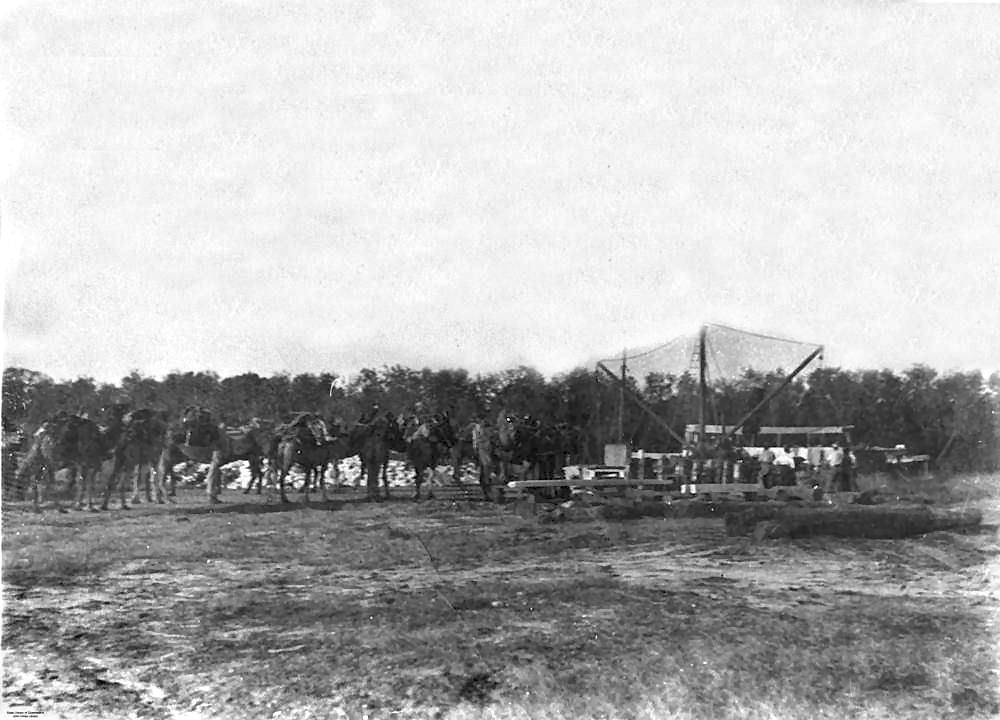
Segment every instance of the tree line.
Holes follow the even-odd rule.
[[[495,373],[473,375],[462,369],[416,369],[397,365],[364,369],[349,378],[330,372],[260,376],[252,372],[224,378],[213,372],[173,372],[158,380],[134,371],[117,383],[97,383],[89,377],[57,382],[43,373],[10,366],[3,373],[3,420],[5,433],[17,427],[29,436],[44,420],[61,410],[97,417],[115,401],[162,409],[174,415],[190,405],[209,407],[223,423],[238,425],[254,417],[282,420],[299,411],[313,411],[351,423],[375,404],[398,413],[448,411],[459,425],[478,417],[493,423],[500,412],[513,412],[580,428],[587,462],[600,462],[604,443],[616,441],[620,432],[631,445],[652,451],[677,450],[680,443],[625,394],[624,405],[618,384],[592,369],[580,368],[547,379],[533,368],[522,366]],[[852,441],[864,446],[905,446],[913,452],[929,454],[936,466],[958,471],[990,471],[1000,469],[1000,371],[986,378],[978,371],[940,373],[925,365],[915,365],[905,371],[820,368],[794,380],[753,418],[757,425],[853,425]],[[679,375],[651,373],[640,383],[630,377],[626,384],[677,434],[683,436],[685,424],[698,422],[699,409],[698,379],[687,373]],[[706,400],[707,422],[734,424],[786,379],[782,371],[764,373],[748,370],[739,379],[711,382]]]

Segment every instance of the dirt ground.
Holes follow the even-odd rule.
[[[3,699],[7,714],[41,713],[52,717],[577,717],[992,717],[1000,713],[998,654],[1000,634],[1000,502],[988,492],[971,501],[984,511],[984,526],[972,533],[941,532],[904,540],[822,539],[760,541],[726,536],[722,519],[647,518],[619,521],[587,518],[553,524],[460,494],[418,504],[400,498],[375,506],[344,490],[330,502],[284,506],[230,491],[223,506],[208,508],[201,492],[185,491],[175,506],[141,505],[127,511],[32,514],[24,504],[6,504],[3,510]]]

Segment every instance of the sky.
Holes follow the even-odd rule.
[[[18,2],[0,18],[0,229],[4,266],[3,362],[64,379],[86,376],[114,383],[133,370],[159,378],[171,371],[356,373],[359,368],[399,365],[492,372],[526,364],[550,376],[630,348],[661,342],[710,322],[822,343],[826,366],[902,369],[921,362],[941,370],[1000,370],[1000,5],[880,3],[709,3],[437,2]]]

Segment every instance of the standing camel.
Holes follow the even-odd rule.
[[[266,458],[269,464],[268,471],[272,472],[277,454],[278,439],[272,425],[254,417],[250,422],[237,428],[225,428],[223,464],[243,459],[249,464],[250,480],[243,494],[249,494],[256,484],[258,495],[262,492],[264,472],[262,463]]]
[[[347,442],[341,438],[324,438],[318,441],[308,427],[302,425],[287,428],[278,442],[276,468],[279,474],[278,483],[281,501],[285,503],[289,502],[285,490],[285,480],[292,467],[299,465],[305,470],[306,476],[303,487],[304,503],[309,504],[309,494],[313,478],[315,478],[324,501],[328,500],[325,482],[325,474],[327,466],[332,463],[336,465],[347,453]]]
[[[36,512],[40,512],[41,484],[49,492],[53,485],[55,472],[62,469],[70,469],[77,484],[77,509],[82,509],[85,494],[88,509],[94,510],[93,497],[94,482],[104,462],[116,446],[122,427],[122,418],[128,407],[117,403],[110,408],[108,425],[102,428],[90,419],[62,412],[46,421],[36,432],[34,441],[17,475],[19,482],[30,472],[33,480],[33,507]],[[57,496],[54,501],[54,507],[58,512],[63,512]]]
[[[219,495],[221,491],[221,466],[224,462],[228,444],[224,430],[214,422],[209,411],[201,407],[189,406],[182,414],[179,421],[169,424],[164,437],[156,474],[156,491],[160,497],[166,494],[164,481],[173,465],[186,459],[202,463],[210,463],[206,484],[209,504],[217,504],[221,502]]]
[[[447,457],[455,443],[454,433],[447,415],[436,415],[430,422],[421,424],[415,433],[406,444],[406,450],[407,458],[413,466],[415,474],[415,489],[414,500],[419,501],[424,474],[429,470],[433,471],[441,458]],[[428,490],[428,497],[432,496],[432,491]]]
[[[133,503],[140,503],[140,483],[145,467],[151,474],[159,457],[168,424],[164,413],[148,408],[141,408],[127,414],[123,419],[123,430],[114,450],[114,464],[103,496],[102,509],[107,509],[111,493],[118,486],[121,508],[128,509],[125,497],[125,483],[122,476],[127,473],[133,475]],[[152,502],[148,476],[145,489],[147,502]],[[164,502],[163,494],[158,493],[157,502]]]

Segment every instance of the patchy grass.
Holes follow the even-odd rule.
[[[726,536],[721,518],[650,518],[543,525],[497,506],[465,502],[363,504],[350,502],[284,507],[244,503],[242,494],[217,512],[207,512],[200,493],[190,492],[177,507],[144,506],[125,512],[32,515],[17,508],[4,508],[4,703],[79,717],[291,717],[589,718],[990,717],[1000,712],[997,666],[998,541],[995,533],[942,533],[899,541],[812,539],[758,544]]]
[[[924,502],[949,505],[970,505],[990,501],[995,503],[1000,494],[1000,474],[969,473],[952,476],[933,475],[929,477],[917,475],[910,477],[896,474],[880,473],[875,475],[859,476],[858,483],[861,490],[876,489],[884,496],[903,502]]]

